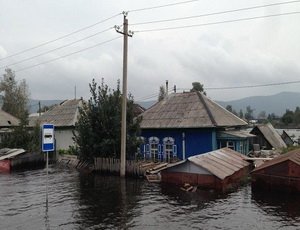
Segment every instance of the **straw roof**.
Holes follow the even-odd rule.
[[[199,92],[188,92],[186,93],[182,93],[172,94],[168,96],[163,100],[157,103],[140,115],[143,117],[141,124],[141,128],[195,128],[228,127],[245,126],[247,123],[208,98]]]

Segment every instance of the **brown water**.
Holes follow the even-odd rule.
[[[300,196],[271,195],[270,193],[253,192],[250,185],[243,186],[236,191],[225,195],[212,192],[199,190],[195,193],[186,193],[175,186],[156,184],[151,184],[141,179],[130,179],[122,180],[117,177],[96,175],[81,175],[77,171],[59,168],[52,166],[49,170],[49,202],[46,206],[46,173],[45,169],[7,174],[0,174],[0,229],[10,230],[21,229],[104,229],[229,229],[300,229]]]

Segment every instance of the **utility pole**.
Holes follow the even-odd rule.
[[[126,171],[126,141],[127,137],[126,133],[126,123],[127,103],[127,67],[128,47],[128,36],[132,37],[132,32],[128,30],[128,19],[126,18],[127,14],[127,12],[123,12],[124,17],[123,26],[123,31],[120,31],[120,27],[116,26],[115,27],[116,31],[124,35],[123,42],[123,75],[122,96],[122,109],[121,130],[121,149],[120,170],[120,177],[125,177]]]

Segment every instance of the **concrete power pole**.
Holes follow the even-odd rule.
[[[124,16],[123,28],[123,32],[121,32],[119,27],[115,27],[117,32],[122,34],[124,35],[123,46],[123,76],[122,97],[122,105],[121,134],[121,149],[120,170],[120,175],[121,177],[125,177],[126,171],[126,141],[127,137],[126,133],[126,123],[127,103],[127,67],[128,47],[128,36],[132,37],[132,33],[129,31],[128,33],[128,19],[126,18],[127,14],[126,12],[123,12]]]

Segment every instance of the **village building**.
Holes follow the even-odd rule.
[[[261,124],[254,127],[250,132],[250,133],[255,135],[255,137],[251,140],[253,140],[253,144],[257,144],[259,145],[261,149],[268,150],[272,150],[273,148],[278,150],[282,148],[286,148],[287,146],[280,135],[279,134],[274,128],[271,123],[266,123],[268,124]]]
[[[31,118],[29,125],[32,127],[37,124],[39,125],[46,124],[53,124],[55,128],[55,146],[56,150],[67,150],[70,146],[74,146],[73,136],[73,132],[75,129],[75,125],[78,120],[79,113],[79,109],[82,105],[82,99],[74,99],[70,100],[66,100],[47,111],[40,116],[36,118]]]
[[[19,126],[20,122],[20,120],[12,115],[6,112],[1,109],[0,110],[0,143],[5,137],[6,136],[11,134],[13,128]]]
[[[256,168],[251,172],[252,185],[255,187],[260,187],[264,188],[288,191],[296,192],[300,193],[300,150],[296,149],[287,153],[274,158],[272,160],[268,161]]]
[[[224,148],[216,150],[210,152],[190,157],[183,161],[174,164],[169,166],[161,171],[161,181],[166,183],[185,184],[187,183],[194,186],[198,186],[203,188],[214,189],[224,191],[237,186],[249,173],[249,163],[245,160],[246,158],[245,156],[229,148]]]
[[[171,94],[161,101],[157,103],[141,114],[142,118],[141,125],[141,134],[143,142],[140,148],[140,153],[144,158],[156,161],[171,161],[175,159],[186,159],[194,155],[209,152],[220,148],[227,147],[244,154],[249,152],[250,145],[249,139],[254,136],[242,130],[247,126],[246,122],[219,105],[200,92],[185,92]]]

